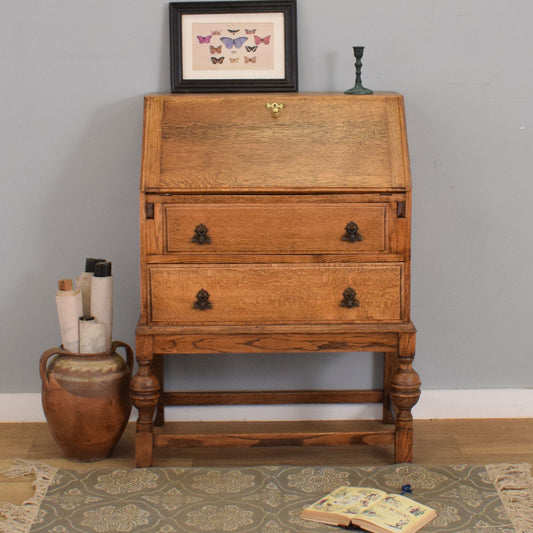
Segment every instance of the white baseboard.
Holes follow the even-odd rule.
[[[533,418],[533,389],[447,389],[445,390],[423,390],[420,401],[413,409],[414,419],[483,418]],[[211,406],[167,407],[165,415],[167,421],[241,421],[256,420],[260,421],[277,420],[328,420],[381,419],[381,406],[377,404],[326,404],[328,405],[238,406]],[[0,422],[44,422],[45,418],[39,393],[29,393],[11,394],[0,394]],[[137,417],[136,409],[132,410],[132,421]]]

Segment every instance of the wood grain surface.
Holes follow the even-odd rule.
[[[406,142],[404,137],[401,95],[392,94],[350,98],[336,94],[302,94],[276,95],[234,95],[230,98],[222,95],[147,97],[148,118],[145,122],[145,145],[148,149],[143,160],[143,186],[145,190],[158,188],[179,190],[256,189],[284,187],[299,189],[308,187],[331,188],[353,188],[408,187],[409,179],[404,162]],[[284,108],[279,118],[273,118],[265,105],[273,99],[282,101]]]

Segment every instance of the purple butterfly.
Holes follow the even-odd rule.
[[[239,37],[235,39],[227,37],[221,37],[220,39],[228,49],[231,49],[234,45],[236,49],[237,48],[241,48],[242,44],[249,38],[245,37]]]
[[[212,37],[212,35],[204,36],[197,35],[198,41],[199,39],[200,44],[207,43],[209,43]]]

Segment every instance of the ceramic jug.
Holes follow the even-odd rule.
[[[67,458],[82,461],[96,461],[108,457],[124,431],[131,411],[131,403],[129,397],[129,385],[134,363],[133,351],[126,343],[114,341],[110,352],[89,354],[83,354],[68,352],[61,348],[51,348],[43,353],[40,360],[40,374],[42,382],[42,402],[46,418],[53,437]],[[124,348],[126,353],[126,361],[116,352],[117,348]]]

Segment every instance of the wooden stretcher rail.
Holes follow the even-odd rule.
[[[163,396],[165,405],[267,405],[299,404],[360,403],[383,403],[383,390],[340,390],[300,391],[221,391],[197,392],[165,392]]]
[[[394,428],[387,430],[372,432],[343,432],[321,433],[311,432],[261,433],[239,434],[208,434],[186,435],[154,435],[154,444],[155,448],[176,447],[180,448],[193,447],[240,447],[287,446],[340,446],[357,444],[378,445],[394,444]]]

